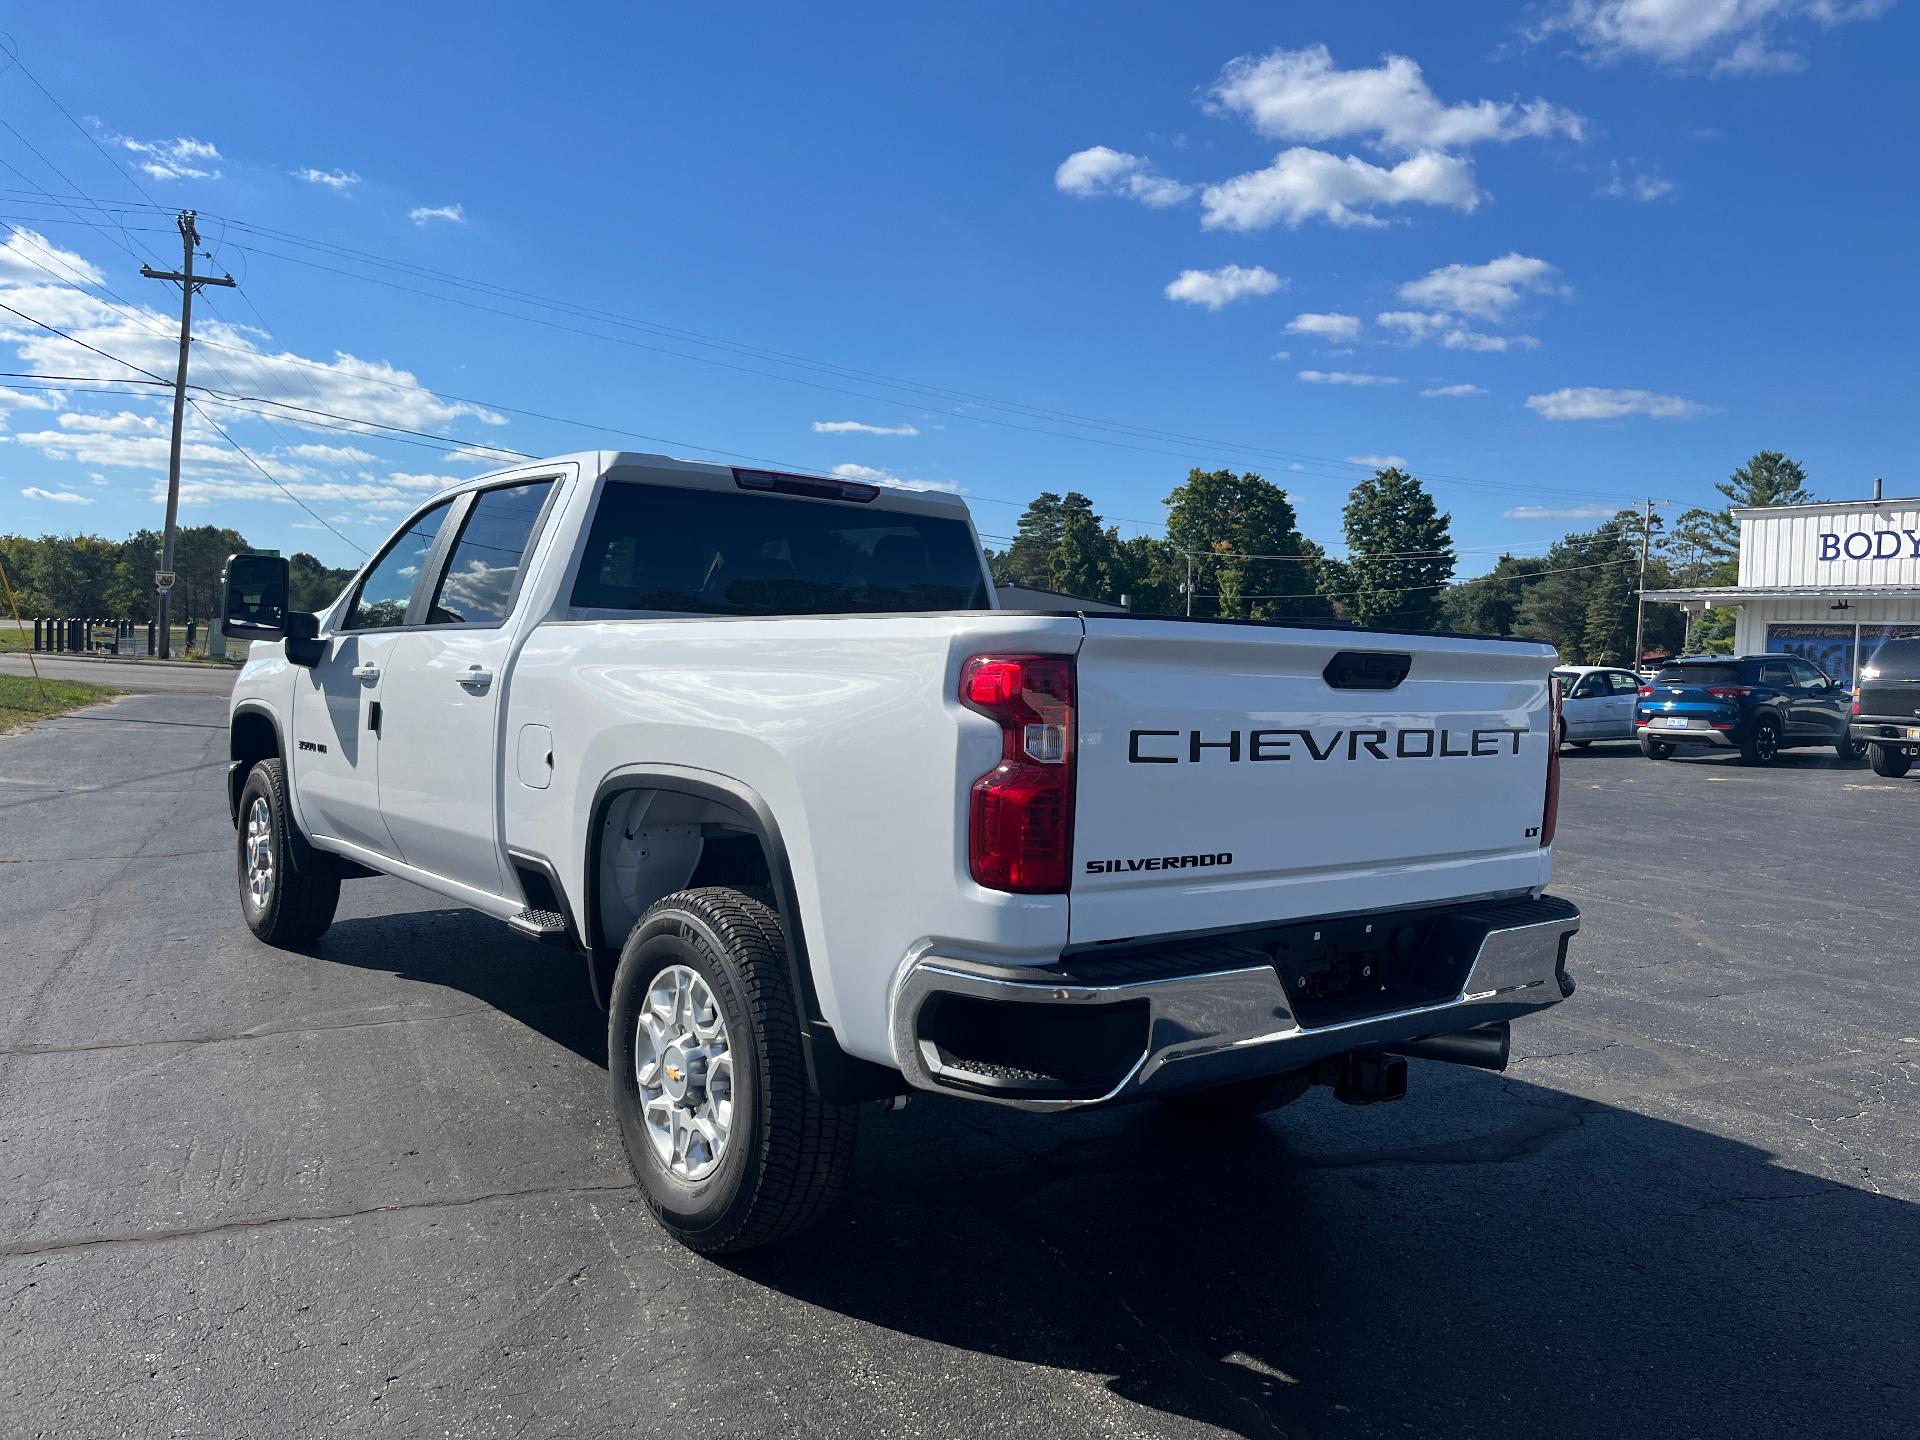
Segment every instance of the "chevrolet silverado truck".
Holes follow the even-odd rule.
[[[918,1090],[1039,1111],[1159,1098],[1201,1122],[1278,1107],[1320,1083],[1356,1104],[1404,1095],[1408,1055],[1502,1069],[1511,1021],[1572,994],[1565,958],[1579,912],[1547,893],[1558,796],[1556,657],[1541,643],[1340,627],[1001,610],[967,509],[957,497],[624,453],[581,453],[486,476],[424,502],[323,613],[291,611],[285,560],[236,555],[227,568],[225,631],[255,641],[232,694],[229,785],[242,916],[267,945],[309,947],[329,928],[343,879],[402,877],[578,958],[607,1018],[612,1102],[637,1181],[662,1225],[695,1250],[737,1251],[791,1234],[820,1215],[848,1171],[860,1107]]]

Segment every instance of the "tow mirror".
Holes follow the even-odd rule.
[[[222,632],[230,638],[270,640],[286,639],[288,661],[308,667],[317,662],[320,652],[317,617],[309,613],[289,610],[290,585],[288,560],[280,556],[246,554],[229,556],[223,584]]]

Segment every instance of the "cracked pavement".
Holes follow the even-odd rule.
[[[1350,1110],[1320,1091],[1264,1121],[1208,1129],[1153,1107],[1041,1118],[920,1096],[900,1115],[868,1112],[848,1194],[824,1226],[786,1247],[714,1264],[664,1241],[632,1189],[607,1106],[602,1034],[578,964],[396,880],[350,882],[337,924],[310,956],[264,950],[239,922],[225,806],[223,704],[208,695],[134,696],[0,741],[0,1418],[7,1436],[212,1435],[1196,1436],[1910,1434],[1920,1399],[1920,990],[1914,983],[1911,841],[1920,780],[1884,781],[1808,752],[1756,773],[1714,758],[1654,764],[1617,745],[1567,755],[1556,889],[1585,910],[1571,1002],[1514,1027],[1515,1064],[1502,1076],[1417,1062],[1405,1103]]]

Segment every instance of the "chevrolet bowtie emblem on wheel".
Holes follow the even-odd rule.
[[[665,1072],[669,1080],[677,1084],[684,1078],[683,1072],[676,1067],[670,1065],[666,1065]]]

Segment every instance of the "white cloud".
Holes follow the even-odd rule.
[[[1345,456],[1346,463],[1380,469],[1392,469],[1404,467],[1408,463],[1405,457],[1391,454],[1386,455],[1364,454]]]
[[[1528,408],[1547,420],[1604,420],[1636,415],[1669,419],[1689,418],[1705,413],[1708,407],[1676,396],[1658,394],[1641,389],[1614,389],[1594,387],[1569,387],[1544,394],[1529,396],[1525,402]]]
[[[1279,350],[1272,353],[1271,358],[1277,361],[1285,361],[1290,360],[1291,356],[1290,352],[1285,350]]]
[[[1443,312],[1388,311],[1379,313],[1375,320],[1382,328],[1399,331],[1408,341],[1418,343],[1452,326],[1455,322],[1454,317]]]
[[[1302,370],[1297,372],[1298,379],[1309,383],[1366,387],[1396,385],[1402,382],[1399,377],[1383,375],[1338,371]]]
[[[1543,260],[1512,252],[1481,265],[1452,264],[1433,270],[1420,279],[1400,285],[1399,296],[1410,303],[1497,320],[1516,305],[1525,293],[1553,293],[1555,268]]]
[[[1529,335],[1504,336],[1487,334],[1462,327],[1448,330],[1441,341],[1444,348],[1456,350],[1503,353],[1511,349],[1538,349],[1541,343],[1536,337]]]
[[[155,180],[198,179],[216,180],[222,177],[220,170],[205,168],[223,159],[215,144],[184,136],[158,141],[142,141],[116,134],[111,141],[140,158],[137,162],[139,168]]]
[[[1848,22],[1873,19],[1891,9],[1892,0],[1570,0],[1528,33],[1535,41],[1560,31],[1572,35],[1586,58],[1599,64],[1632,57],[1675,68],[1693,69],[1710,63],[1713,74],[1786,73],[1804,68],[1806,61],[1797,53],[1772,47],[1772,35],[1782,25],[1808,20],[1825,28]]]
[[[307,167],[289,172],[293,177],[309,183],[320,185],[339,193],[347,193],[362,180],[357,173],[336,170],[328,171],[312,167]]]
[[[1539,98],[1525,103],[1485,100],[1444,105],[1427,85],[1419,65],[1409,57],[1386,54],[1377,68],[1340,70],[1324,44],[1296,50],[1278,49],[1260,57],[1242,56],[1229,63],[1209,94],[1216,106],[1246,118],[1260,133],[1276,139],[1316,141],[1356,138],[1399,153],[1466,147],[1479,143],[1563,134],[1577,141],[1585,136],[1582,117]]]
[[[813,432],[825,434],[840,433],[854,433],[878,436],[917,436],[921,432],[910,423],[893,426],[881,426],[855,421],[841,421],[813,421],[811,427]]]
[[[1423,398],[1452,398],[1473,396],[1487,393],[1482,387],[1469,383],[1459,383],[1420,390],[1419,394]]]
[[[70,413],[59,414],[56,421],[63,429],[101,434],[156,434],[162,429],[158,417],[125,412],[106,415],[95,413]]]
[[[1597,197],[1613,199],[1631,199],[1642,203],[1657,200],[1675,192],[1678,188],[1674,182],[1660,175],[1643,171],[1635,160],[1623,168],[1618,160],[1610,162],[1608,179],[1597,187],[1594,192]]]
[[[36,486],[28,486],[21,489],[19,493],[28,499],[70,504],[89,505],[95,503],[94,497],[67,491],[52,491]]]
[[[1551,507],[1527,505],[1513,507],[1503,511],[1503,518],[1525,520],[1548,519],[1587,519],[1608,518],[1617,512],[1614,507],[1597,504],[1566,507]]]
[[[1288,333],[1309,335],[1332,341],[1351,341],[1360,333],[1361,323],[1357,316],[1340,313],[1303,313],[1296,316],[1285,328]]]
[[[1229,265],[1211,271],[1188,269],[1167,285],[1164,292],[1168,298],[1217,310],[1236,300],[1272,294],[1286,285],[1284,280],[1261,266],[1247,267]]]
[[[456,203],[434,207],[420,206],[409,211],[409,219],[417,226],[423,226],[437,220],[464,225],[466,219],[463,205]]]
[[[1061,192],[1083,198],[1120,194],[1152,207],[1163,208],[1178,204],[1190,197],[1193,187],[1158,174],[1146,158],[1098,145],[1070,154],[1055,170],[1055,185]]]
[[[1387,223],[1372,212],[1379,207],[1412,204],[1439,205],[1471,213],[1481,201],[1470,160],[1435,152],[1421,152],[1385,169],[1361,159],[1297,146],[1281,153],[1270,166],[1207,187],[1202,195],[1204,227],[1253,232],[1282,222],[1295,229],[1309,219],[1322,218],[1338,226],[1380,226]]]
[[[71,281],[91,285],[99,285],[105,282],[105,274],[77,253],[60,248],[36,231],[13,225],[4,245],[0,245],[0,285],[44,285],[52,281]]]

